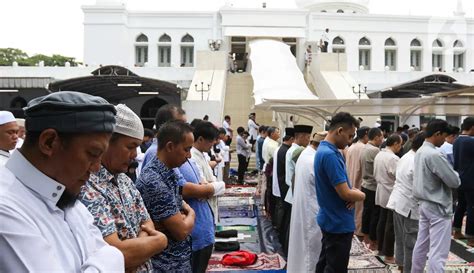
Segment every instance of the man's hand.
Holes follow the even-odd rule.
[[[354,209],[355,207],[355,202],[346,202],[346,208],[350,210]]]
[[[192,209],[183,199],[182,208],[182,212],[186,217]]]

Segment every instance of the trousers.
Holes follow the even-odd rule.
[[[420,209],[419,229],[416,243],[413,251],[412,264],[412,273],[423,273],[426,263],[427,257],[428,255],[428,273],[445,273],[444,268],[449,252],[451,241],[451,218],[443,215],[438,211],[434,205],[426,202],[421,202]]]
[[[319,260],[316,266],[316,273],[347,273],[347,269],[349,261],[350,252],[352,241],[353,233],[344,233],[340,234],[330,233],[322,231],[322,247],[320,255]]]
[[[418,229],[419,224],[418,220],[411,219],[395,212],[393,212],[394,227],[395,235],[395,251],[396,249],[395,256],[397,265],[403,266],[404,272],[411,272],[412,262],[412,256],[414,247],[417,239]]]
[[[395,236],[394,231],[393,214],[392,210],[384,208],[380,208],[380,215],[379,220],[377,226],[377,234],[378,250],[386,256],[390,257],[394,257],[394,250]]]
[[[377,205],[375,205],[375,196],[376,192],[362,187],[362,192],[366,193],[366,198],[364,201],[364,205],[362,215],[362,233],[369,235],[370,240],[375,241],[377,240],[377,227],[380,211],[380,207]]]

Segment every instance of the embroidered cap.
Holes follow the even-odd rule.
[[[144,136],[144,129],[141,121],[139,117],[129,108],[124,104],[119,104],[115,107],[117,111],[116,118],[116,124],[114,132],[137,139],[142,140]]]

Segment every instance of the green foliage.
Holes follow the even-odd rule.
[[[41,54],[37,54],[30,57],[23,51],[19,49],[11,48],[0,48],[0,66],[11,66],[15,60],[19,66],[35,66],[41,61],[43,61],[45,66],[65,66],[65,62],[69,62],[71,66],[77,66],[81,62],[76,62],[74,57],[68,57],[56,54],[49,56]]]

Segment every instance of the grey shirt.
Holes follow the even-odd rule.
[[[364,148],[361,154],[361,158],[362,180],[362,187],[372,191],[376,191],[377,187],[377,183],[374,177],[374,160],[376,156],[380,151],[379,148],[369,143],[367,143]]]
[[[415,157],[414,179],[413,186],[413,194],[419,201],[427,203],[437,210],[443,216],[448,217],[452,215],[453,211],[452,189],[458,188],[460,185],[460,180],[458,174],[447,160],[435,147],[432,143],[425,141],[420,149],[416,152]]]
[[[237,137],[237,141],[236,150],[237,154],[243,155],[244,156],[248,158],[249,157],[250,157],[251,150],[250,149],[252,145],[250,144],[244,139],[239,135]]]

